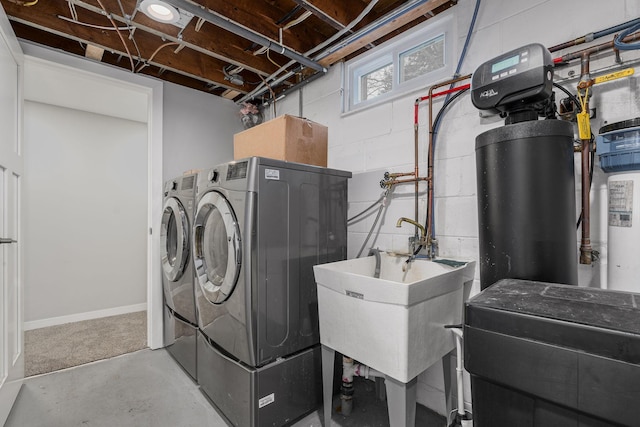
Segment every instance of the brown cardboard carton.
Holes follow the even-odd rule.
[[[283,115],[234,135],[234,159],[238,160],[247,157],[257,156],[327,167],[327,149],[328,131],[327,127],[303,118],[287,115]]]

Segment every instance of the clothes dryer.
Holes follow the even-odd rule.
[[[346,259],[347,180],[352,173],[306,165],[254,157],[217,166],[198,177],[197,204],[193,230],[193,243],[198,321],[198,380],[203,390],[232,424],[239,426],[284,425],[318,407],[321,401],[321,370],[316,288],[312,265]]]
[[[186,174],[175,179],[167,181],[164,186],[164,203],[160,231],[164,300],[164,343],[168,351],[183,368],[195,379],[197,375],[196,356],[196,341],[197,322],[193,282],[194,275],[190,240],[194,209],[197,174]]]

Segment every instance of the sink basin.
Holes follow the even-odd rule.
[[[380,263],[380,278],[374,278],[376,261],[374,256],[313,266],[317,286],[321,343],[345,355],[353,358],[403,383],[407,383],[445,355],[456,346],[452,332],[444,329],[444,324],[461,324],[463,301],[468,295],[475,271],[475,261],[462,261],[455,267],[428,260],[418,259],[409,264],[407,270],[403,271],[406,257],[396,257],[382,253]]]

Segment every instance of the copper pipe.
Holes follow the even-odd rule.
[[[592,248],[590,240],[590,187],[589,183],[590,145],[591,145],[589,140],[582,140],[581,161],[582,177],[581,181],[582,189],[582,236],[580,248],[580,264],[590,265],[592,262]]]
[[[434,163],[433,127],[433,91],[438,88],[448,85],[450,85],[469,79],[473,75],[469,74],[464,76],[459,77],[431,86],[428,93],[428,114],[429,125],[428,148],[428,175],[427,173],[428,183],[427,212],[427,240],[428,244],[432,241],[433,219],[433,213],[431,207],[433,203],[433,185]]]
[[[585,43],[586,42],[586,38],[587,37],[583,36],[576,39],[557,45],[553,46],[548,49],[551,53],[570,47]]]
[[[614,42],[612,39],[611,41],[590,47],[585,49],[570,53],[564,55],[560,57],[562,62],[568,62],[572,60],[578,59],[582,59],[585,54],[589,56],[596,53],[606,50],[610,49],[614,49]],[[623,42],[632,42],[640,40],[640,31],[623,38]]]
[[[609,35],[617,31],[621,31],[632,26],[639,21],[635,19],[630,21],[611,27],[604,29],[600,31],[594,32],[589,33],[570,41],[553,46],[547,49],[552,53],[570,47],[593,41],[594,40],[604,36]]]
[[[431,101],[434,97],[454,92],[463,89],[463,87],[454,88],[434,94],[433,89],[439,87],[445,86],[468,78],[472,75],[468,75],[441,83],[431,88],[428,96],[423,97],[416,99],[414,106],[414,173],[409,173],[389,174],[393,179],[385,185],[388,187],[401,183],[415,182],[414,193],[414,208],[415,223],[419,223],[419,202],[418,198],[420,181],[425,181],[429,182],[430,193],[432,199],[433,186],[431,183],[433,172],[433,163],[432,154],[433,150],[432,137],[432,127],[431,122],[432,120]],[[419,125],[418,121],[419,115],[419,104],[423,101],[429,99],[430,111],[429,119],[430,123],[429,146],[429,154],[430,169],[427,177],[420,177],[419,170]],[[402,176],[409,176],[413,175],[414,178],[410,179],[396,180],[395,177]],[[427,207],[427,218],[429,216],[431,200]],[[426,237],[430,241],[430,234]],[[416,229],[416,237],[417,235],[417,227]]]
[[[582,227],[580,251],[580,256],[579,260],[580,264],[590,265],[592,262],[592,253],[593,251],[590,240],[590,181],[589,177],[590,163],[591,140],[590,139],[581,139],[581,180],[582,222]],[[591,49],[586,49],[581,56],[581,70],[580,83],[577,87],[581,87],[581,83],[590,81],[590,61]],[[584,111],[589,112],[589,105],[588,96],[585,97]]]
[[[591,265],[593,251],[590,239],[590,181],[589,177],[590,163],[590,152],[592,148],[590,139],[581,139],[581,146],[579,150],[581,154],[581,182],[582,226],[579,263],[587,265]],[[581,61],[581,71],[580,80],[578,84],[578,90],[587,88],[593,85],[593,81],[590,78],[590,55],[611,49],[615,49],[614,40],[581,50],[564,55],[553,62],[568,62],[579,58]],[[623,41],[628,43],[640,40],[640,31],[623,38]],[[585,102],[585,112],[589,112],[588,96]]]
[[[390,173],[389,176],[390,178],[394,178],[406,176],[414,176],[414,172],[406,172],[402,173]]]
[[[581,55],[581,66],[580,83],[590,81],[590,57],[591,53],[589,51],[590,49],[584,51]]]
[[[414,221],[417,222],[419,221],[419,202],[418,198],[419,188],[419,179],[418,181],[419,173],[419,135],[417,121],[414,125],[414,176],[415,180],[414,189]],[[416,238],[417,236],[417,227],[416,229]]]
[[[429,181],[429,177],[419,177],[417,178],[413,178],[389,181],[390,186],[398,184],[409,183],[423,181]]]

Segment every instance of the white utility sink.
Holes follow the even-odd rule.
[[[380,278],[375,278],[376,257],[372,256],[314,266],[314,275],[317,283],[320,331],[320,340],[322,344],[403,383],[407,383],[455,348],[455,340],[451,331],[445,330],[444,325],[462,323],[463,301],[468,297],[475,270],[475,261],[454,262],[455,266],[418,258],[408,264],[404,272],[406,257],[396,257],[380,253]]]

